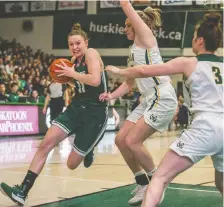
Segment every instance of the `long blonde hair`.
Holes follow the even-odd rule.
[[[141,18],[151,30],[155,30],[162,26],[162,22],[160,12],[161,14],[161,10],[159,9],[153,9],[153,8],[149,6],[150,7],[145,8],[143,11],[139,10],[136,11]]]

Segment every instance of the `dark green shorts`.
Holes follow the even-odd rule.
[[[108,114],[107,108],[103,107],[86,106],[76,105],[69,105],[68,108],[55,119],[52,124],[57,126],[63,130],[68,135],[73,147],[74,151],[83,156],[89,153],[94,147],[102,138],[106,128]]]

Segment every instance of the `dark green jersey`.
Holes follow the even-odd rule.
[[[9,96],[8,100],[10,101],[8,102],[12,102],[15,103],[19,101],[19,96],[15,93],[11,93]]]
[[[108,80],[107,75],[105,71],[101,72],[101,81],[100,85],[96,87],[85,84],[76,80],[74,80],[75,86],[75,95],[73,99],[74,104],[75,103],[79,103],[87,105],[104,106],[108,105],[107,104],[107,103],[99,101],[99,95],[102,93],[107,92]],[[76,62],[75,65],[75,70],[80,73],[84,74],[88,74],[88,68],[86,63],[85,62],[85,58],[84,56],[80,64],[78,66]]]

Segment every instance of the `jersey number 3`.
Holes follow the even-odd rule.
[[[215,80],[216,84],[222,84],[223,82],[222,77],[220,71],[221,70],[217,67],[212,67],[212,70],[215,76]]]

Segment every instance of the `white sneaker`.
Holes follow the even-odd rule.
[[[137,184],[133,191],[132,190],[131,195],[135,195],[138,190],[140,185]]]
[[[137,186],[136,185],[136,189],[138,187],[138,188],[135,193],[134,197],[129,200],[128,203],[129,204],[132,206],[136,206],[141,204],[144,198],[145,192],[148,186],[148,185],[143,186],[139,185]]]

